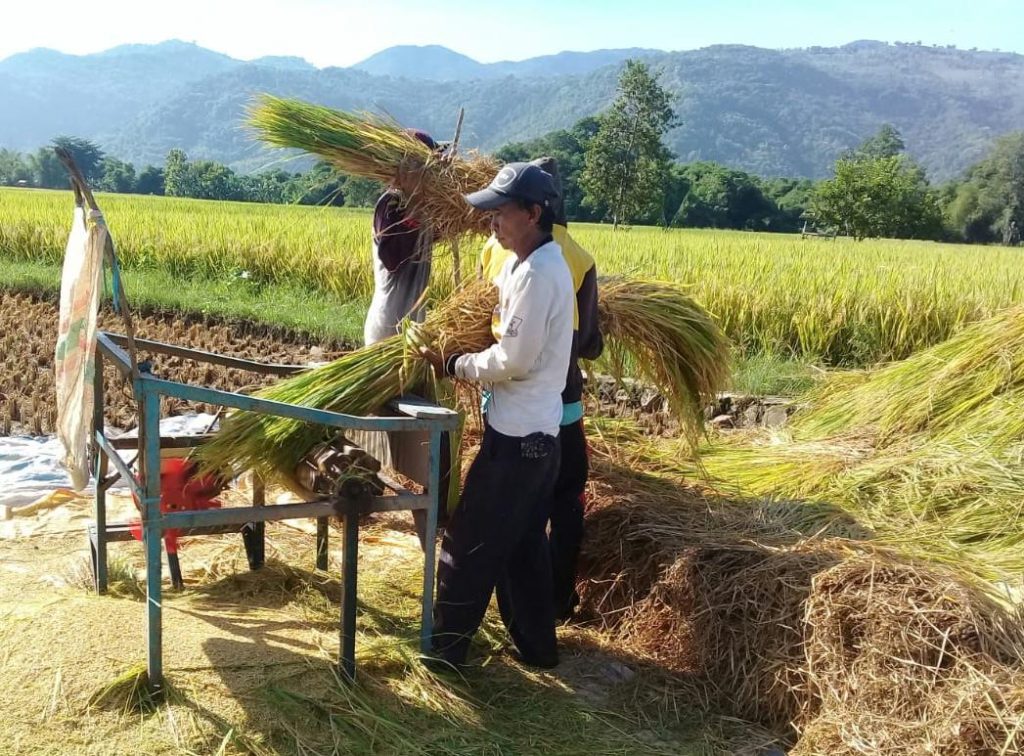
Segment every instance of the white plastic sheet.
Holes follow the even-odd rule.
[[[20,437],[0,438],[0,506],[10,507],[16,515],[20,508],[27,506],[59,489],[68,488],[72,485],[69,474],[63,465],[64,448],[61,442],[53,437]],[[206,432],[214,419],[213,415],[204,413],[183,415],[161,419],[161,435],[171,436],[198,435]],[[136,449],[120,451],[122,458],[128,461],[136,456]],[[120,480],[111,490],[128,490]],[[122,435],[126,437],[137,437],[137,428]],[[115,436],[114,432],[108,431],[108,435]]]
[[[94,375],[98,309],[102,290],[103,253],[107,238],[107,230],[102,214],[97,211],[89,211],[87,219],[84,208],[76,207],[66,248],[62,276],[60,314],[55,359],[57,416],[57,436],[65,451],[60,462],[67,471],[76,490],[83,490],[89,481],[88,446],[94,403],[93,379]]]
[[[42,437],[10,437],[0,439],[0,505],[16,508],[27,505],[57,489],[68,487],[70,482],[68,474],[59,463],[64,454],[63,446],[57,439]]]

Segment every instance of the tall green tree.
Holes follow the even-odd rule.
[[[777,212],[769,225],[770,231],[794,232],[800,229],[806,217],[806,212],[810,206],[815,189],[815,182],[809,179],[775,178],[761,181],[765,196],[773,202],[777,208]]]
[[[819,224],[837,227],[858,239],[871,237],[912,238],[941,238],[943,226],[941,210],[936,193],[929,186],[923,170],[901,154],[888,157],[852,159],[841,159],[836,163],[834,179],[820,183],[812,199],[811,212]]]
[[[87,139],[63,135],[52,140],[52,147],[61,147],[69,151],[86,180],[91,184],[97,184],[103,179],[103,162],[105,155],[98,145]]]
[[[193,197],[197,189],[195,179],[186,154],[183,150],[175,148],[170,150],[166,158],[164,170],[164,188],[166,196]]]
[[[344,204],[351,207],[373,207],[385,188],[381,183],[375,180],[357,176],[348,176],[343,186]]]
[[[102,176],[96,187],[103,191],[122,193],[129,193],[135,191],[136,179],[135,170],[132,164],[110,157],[105,157],[101,165]]]
[[[195,182],[195,193],[191,195],[196,198],[218,200],[235,200],[242,199],[242,189],[235,173],[225,165],[212,161],[203,161],[192,162],[189,167]]]
[[[66,189],[70,186],[66,170],[62,165],[51,147],[43,147],[30,155],[28,161],[32,176],[32,183],[36,186],[44,188],[61,188]]]
[[[322,205],[341,206],[346,204],[344,192],[345,178],[328,163],[322,160],[317,162],[311,170],[303,174],[298,175],[292,180],[286,200],[290,202],[307,205]]]
[[[585,203],[591,207],[604,206],[614,225],[658,213],[663,207],[663,193],[669,176],[670,154],[661,140],[675,121],[670,94],[660,85],[658,75],[652,72],[646,64],[631,60],[626,63],[619,80],[617,97],[610,109],[599,116],[597,132],[589,142],[581,179]]]
[[[985,159],[968,170],[965,180],[952,190],[952,197],[947,209],[947,217],[956,235],[970,242],[990,242],[1009,241],[1013,224],[1019,231],[1024,231],[1024,130],[1006,135],[998,139]]]
[[[877,133],[867,139],[857,148],[844,154],[843,157],[850,160],[887,158],[902,154],[905,149],[905,144],[901,134],[892,124],[887,123],[882,125]]]
[[[138,176],[135,191],[140,194],[155,195],[162,195],[165,193],[164,180],[164,172],[161,168],[149,165]]]
[[[686,188],[673,220],[674,224],[684,226],[740,229],[749,230],[769,230],[779,211],[776,203],[766,196],[756,177],[741,171],[733,170],[716,163],[702,162],[680,167],[677,171]]]
[[[239,176],[237,180],[241,190],[241,199],[254,202],[280,204],[288,201],[293,176],[289,172],[279,169],[246,176]]]
[[[496,157],[503,162],[527,161],[544,156],[556,158],[561,181],[566,214],[569,220],[598,220],[603,214],[603,208],[584,206],[580,180],[585,164],[585,154],[590,141],[597,132],[599,123],[597,117],[589,116],[579,121],[569,129],[556,130],[530,141],[510,144],[497,151]]]

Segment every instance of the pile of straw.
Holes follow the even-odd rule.
[[[488,185],[499,169],[499,163],[492,158],[471,152],[459,154],[434,152],[392,120],[373,115],[348,113],[297,100],[261,95],[250,109],[248,123],[263,141],[274,146],[299,149],[322,158],[342,172],[376,180],[388,185],[395,184],[400,172],[414,178],[415,188],[406,199],[413,214],[422,221],[429,224],[434,241],[452,242],[469,233],[486,233],[489,229],[488,215],[472,208],[464,202],[463,194],[480,189]]]
[[[946,571],[874,557],[861,557],[845,561],[814,577],[804,616],[808,702],[796,753],[870,754],[907,753],[977,754],[1021,753],[1024,745],[1024,631],[1019,620],[974,585],[963,581]]]
[[[723,385],[728,375],[728,343],[709,315],[677,284],[644,281],[616,282],[600,286],[601,322],[609,350],[635,363],[640,374],[652,381],[678,412],[686,436],[695,442],[703,429],[703,408]],[[423,324],[408,324],[403,333],[346,355],[332,363],[281,382],[256,394],[262,398],[356,415],[369,415],[394,397],[427,384],[431,379],[429,367],[417,353],[422,344],[443,353],[481,351],[493,343],[490,326],[492,312],[497,300],[495,289],[488,284],[472,281],[433,308]],[[215,438],[201,448],[199,455],[207,469],[240,471],[253,468],[269,477],[288,478],[304,455],[325,437],[324,429],[297,421],[238,411],[227,418]]]
[[[803,522],[799,513],[767,502],[759,509],[712,498],[698,490],[644,481],[626,481],[599,463],[595,467],[595,505],[588,514],[585,545],[581,559],[581,595],[584,617],[593,618],[622,648],[675,672],[695,676],[699,697],[736,716],[790,735],[803,703],[792,691],[800,687],[802,665],[800,618],[812,575],[838,562],[842,540],[806,541],[802,531],[846,532],[850,526],[843,520]]]
[[[992,597],[989,587],[947,568],[909,560],[862,539],[868,535],[840,514],[791,502],[739,502],[624,471],[598,457],[594,464],[595,494],[583,555],[582,606],[624,649],[690,677],[696,697],[743,719],[766,725],[796,745],[796,753],[1017,753],[1024,745],[1024,638],[1019,617]]]

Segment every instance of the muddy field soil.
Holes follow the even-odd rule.
[[[28,433],[39,435],[55,432],[54,357],[58,318],[57,299],[23,293],[0,292],[0,436]],[[208,316],[152,312],[135,314],[135,323],[138,337],[234,357],[281,364],[305,364],[333,359],[343,352],[343,344],[320,341],[305,334],[249,322],[227,321]],[[180,358],[142,352],[139,358],[151,360],[153,373],[164,378],[231,391],[248,390],[271,382],[276,379],[247,371],[199,363]],[[113,427],[128,429],[137,425],[134,402],[129,388],[116,370],[107,365],[105,375],[106,422]],[[216,410],[208,406],[164,399],[161,416]],[[115,333],[125,333],[122,317],[105,309],[100,316],[100,329]]]

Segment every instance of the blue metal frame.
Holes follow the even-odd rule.
[[[386,480],[394,495],[372,497],[367,504],[344,511],[340,669],[349,680],[354,676],[358,515],[370,511],[427,510],[421,622],[421,649],[426,653],[430,648],[435,561],[435,544],[441,480],[440,461],[441,433],[457,429],[459,418],[456,412],[415,399],[397,400],[389,405],[404,416],[390,417],[362,417],[320,410],[161,379],[146,372],[136,373],[132,388],[139,408],[138,475],[134,474],[118,454],[114,444],[106,437],[103,425],[103,367],[105,357],[127,378],[133,374],[131,360],[121,346],[124,337],[100,332],[96,357],[96,405],[94,416],[96,491],[96,539],[94,545],[97,592],[106,590],[106,551],[107,533],[105,492],[116,478],[123,478],[138,499],[142,514],[147,580],[147,668],[151,686],[162,686],[162,543],[164,530],[266,522],[294,518],[327,518],[338,514],[336,502],[325,500],[285,505],[266,506],[254,496],[254,506],[160,513],[160,400],[163,396],[291,418],[340,429],[396,432],[429,431],[429,481],[424,494],[414,494]],[[150,351],[174,354],[198,361],[266,373],[287,374],[304,368],[257,363],[138,339],[135,344]],[[108,465],[113,465],[117,473],[105,478]]]

